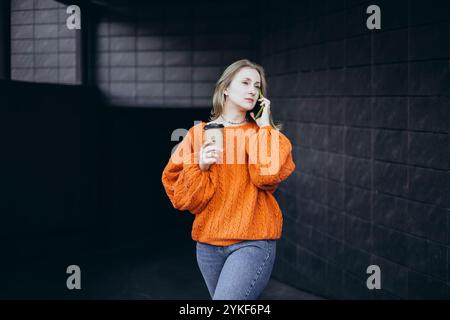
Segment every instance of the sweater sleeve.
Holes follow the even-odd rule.
[[[169,198],[174,208],[181,210],[187,210],[195,214],[199,214],[206,206],[213,196],[215,189],[215,182],[210,170],[204,171],[200,170],[193,145],[192,131],[191,129],[184,138],[170,158],[168,163],[164,169],[162,175],[162,183]]]
[[[250,137],[248,147],[249,161],[248,166],[251,180],[256,187],[273,193],[281,182],[289,177],[295,169],[295,164],[292,157],[292,146],[288,138],[283,134],[270,126],[265,126],[260,128],[257,132]]]

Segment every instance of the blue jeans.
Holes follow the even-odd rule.
[[[211,297],[214,300],[256,300],[268,283],[273,268],[276,252],[276,240],[249,240],[226,246],[217,246],[199,242],[196,245],[196,252],[198,265],[205,281]]]

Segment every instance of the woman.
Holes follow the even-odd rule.
[[[197,242],[196,246],[198,264],[212,299],[217,300],[256,300],[269,281],[275,259],[276,247],[276,240],[281,237],[282,225],[282,214],[273,194],[279,183],[286,179],[295,169],[291,151],[292,147],[288,138],[279,132],[279,128],[273,123],[269,100],[263,97],[266,91],[266,81],[263,67],[244,59],[235,62],[226,68],[216,85],[213,98],[212,122],[224,125],[224,140],[231,134],[247,136],[244,148],[238,150],[245,150],[245,163],[218,162],[226,154],[235,153],[234,147],[224,142],[222,149],[207,141],[203,141],[203,129],[207,123],[203,122],[192,127],[170,159],[162,174],[162,182],[170,200],[175,208],[192,212],[195,216],[192,229],[192,239]],[[263,145],[270,148],[269,162],[248,161],[255,158],[256,150],[261,150]],[[258,100],[263,107],[262,115],[255,119],[255,114],[251,111]],[[175,159],[175,155],[180,157],[184,160]],[[265,170],[270,167],[274,170]],[[228,142],[235,140],[229,138]]]

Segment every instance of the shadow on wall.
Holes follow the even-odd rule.
[[[172,131],[177,128],[190,128],[195,120],[207,120],[209,113],[208,109],[161,109],[108,107],[97,88],[82,86],[71,86],[1,81],[0,94],[3,100],[0,116],[0,135],[3,139],[2,146],[0,191],[2,195],[0,230],[2,251],[5,257],[24,259],[46,257],[59,257],[63,258],[107,252],[127,251],[144,249],[162,252],[192,245],[190,235],[193,216],[188,212],[181,213],[172,207],[161,185],[161,173],[169,158],[171,150],[176,143],[170,140]]]

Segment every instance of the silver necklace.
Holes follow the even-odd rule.
[[[234,125],[241,124],[247,121],[245,118],[240,122],[233,122],[226,119],[221,115],[219,116],[226,122],[230,124],[236,124]]]

